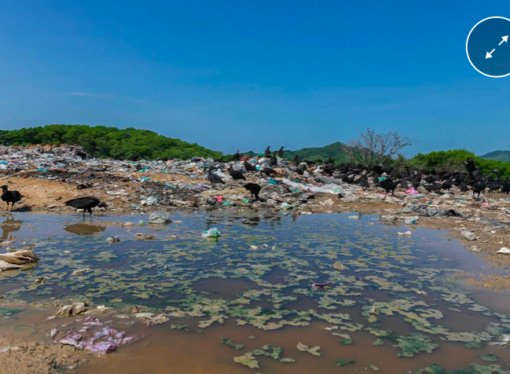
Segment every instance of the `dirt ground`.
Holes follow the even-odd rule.
[[[15,211],[52,212],[58,211],[73,212],[72,208],[64,206],[65,201],[76,198],[86,196],[94,196],[105,202],[112,203],[115,209],[122,211],[127,209],[131,202],[135,202],[131,197],[136,194],[140,187],[140,183],[123,182],[123,176],[117,176],[117,180],[114,184],[108,183],[111,190],[115,192],[124,189],[126,194],[120,195],[107,194],[104,189],[89,188],[81,190],[77,190],[77,183],[68,183],[64,176],[58,180],[51,180],[39,179],[35,177],[36,173],[30,172],[25,172],[9,176],[4,177],[0,179],[0,184],[8,186],[9,190],[18,190],[23,196],[24,207],[19,206],[15,206]],[[151,180],[156,181],[170,183],[196,182],[201,180],[191,179],[185,176],[164,174],[151,174]],[[0,209],[6,212],[6,205],[0,205]],[[85,175],[83,181],[87,180]]]
[[[73,347],[41,341],[21,341],[11,340],[5,337],[0,337],[0,372],[3,374],[47,374],[59,372],[66,369],[71,369],[85,362],[90,358],[90,354],[77,350]]]

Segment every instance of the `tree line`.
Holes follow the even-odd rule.
[[[82,146],[91,156],[99,158],[126,159],[137,154],[143,159],[151,160],[167,158],[172,159],[187,159],[197,156],[217,158],[221,157],[222,153],[205,148],[195,143],[191,143],[163,136],[149,130],[141,130],[132,128],[120,129],[114,127],[98,126],[53,124],[52,125],[14,130],[0,130],[0,145],[19,145],[23,146],[37,144],[51,145],[74,144]]]

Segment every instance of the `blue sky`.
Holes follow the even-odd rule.
[[[328,144],[349,139],[367,127],[382,131],[394,130],[418,139],[418,144],[408,149],[407,154],[454,148],[466,148],[480,154],[498,149],[510,149],[510,78],[495,79],[482,76],[471,67],[465,53],[466,36],[478,21],[491,16],[510,17],[510,1],[437,0],[421,1],[305,1],[301,0],[217,1],[95,1],[25,1],[0,2],[0,129],[10,129],[54,123],[83,124],[143,128],[226,152],[238,149],[261,151],[268,145],[291,149]]]

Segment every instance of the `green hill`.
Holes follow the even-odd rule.
[[[331,157],[334,158],[336,163],[343,162],[347,162],[345,155],[342,149],[342,143],[336,142],[329,145],[323,147],[319,147],[305,148],[299,150],[293,151],[284,151],[284,157],[288,159],[293,159],[297,155],[302,159],[315,160],[320,159],[324,161]]]
[[[284,151],[284,158],[288,160],[293,160],[296,154],[300,157],[300,159],[314,160],[321,159],[323,162],[331,157],[334,158],[336,163],[342,162],[346,162],[345,154],[342,149],[342,145],[340,142],[336,142],[329,145],[322,147],[317,147],[305,148],[294,151]],[[244,152],[243,154],[251,156],[257,155],[252,151],[248,152]]]
[[[481,156],[480,157],[480,158],[485,159],[502,161],[509,162],[510,160],[510,151],[506,151],[498,150],[486,154]]]
[[[205,148],[194,143],[190,143],[160,135],[152,131],[146,130],[140,130],[132,128],[120,129],[113,127],[78,125],[61,125],[53,124],[40,127],[24,128],[17,130],[0,130],[0,145],[29,145],[36,144],[47,145],[74,144],[82,146],[90,155],[99,158],[126,159],[133,155],[138,155],[142,158],[150,160],[159,158],[186,159],[196,156],[219,158],[223,153]]]

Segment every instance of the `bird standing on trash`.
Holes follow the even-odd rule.
[[[270,177],[272,175],[276,173],[274,169],[266,167],[262,171],[261,169],[261,173],[266,174],[266,176]]]
[[[211,183],[213,187],[216,183],[225,184],[225,182],[217,175],[213,174],[213,169],[210,168],[208,174],[207,178]]]
[[[231,177],[235,180],[246,180],[245,176],[240,172],[236,170],[232,169],[232,167],[229,167],[228,170]]]
[[[298,166],[300,161],[299,160],[299,156],[297,155],[295,155],[295,157],[293,161],[293,165],[296,167]]]
[[[467,158],[465,162],[464,160],[464,165],[469,175],[473,175],[471,174],[476,171],[476,167],[472,158]]]
[[[273,167],[277,165],[277,160],[276,153],[277,153],[275,150],[274,152],[270,159],[269,166]]]
[[[270,146],[268,146],[265,151],[265,155],[266,157],[270,157],[271,155]]]
[[[283,157],[284,151],[283,152],[284,146],[282,146],[278,151],[278,156]]]
[[[244,184],[244,188],[249,191],[250,191],[251,195],[256,199],[254,200],[259,200],[259,193],[261,190],[261,186],[257,184],[253,183],[249,183],[245,185]]]
[[[233,155],[232,160],[233,161],[240,161],[241,157],[238,149],[237,152]]]
[[[256,167],[250,163],[246,160],[244,162],[244,166],[247,172],[252,171],[257,171]]]
[[[391,190],[392,196],[396,197],[394,193],[395,190],[397,186],[397,183],[393,182],[390,178],[388,178],[379,182],[379,187],[383,188],[385,191],[385,196],[384,198],[385,200],[387,195]]]
[[[92,208],[93,208],[97,207],[100,203],[99,199],[95,197],[87,196],[88,197],[83,197],[66,201],[64,204],[66,206],[70,206],[76,209],[83,209],[83,216],[85,216],[85,212],[88,211],[92,216]]]
[[[2,201],[6,202],[7,206],[7,210],[9,210],[9,203],[11,203],[11,211],[12,211],[14,204],[22,200],[23,195],[22,195],[17,191],[8,191],[8,186],[3,184],[2,189],[3,192],[1,196]]]

